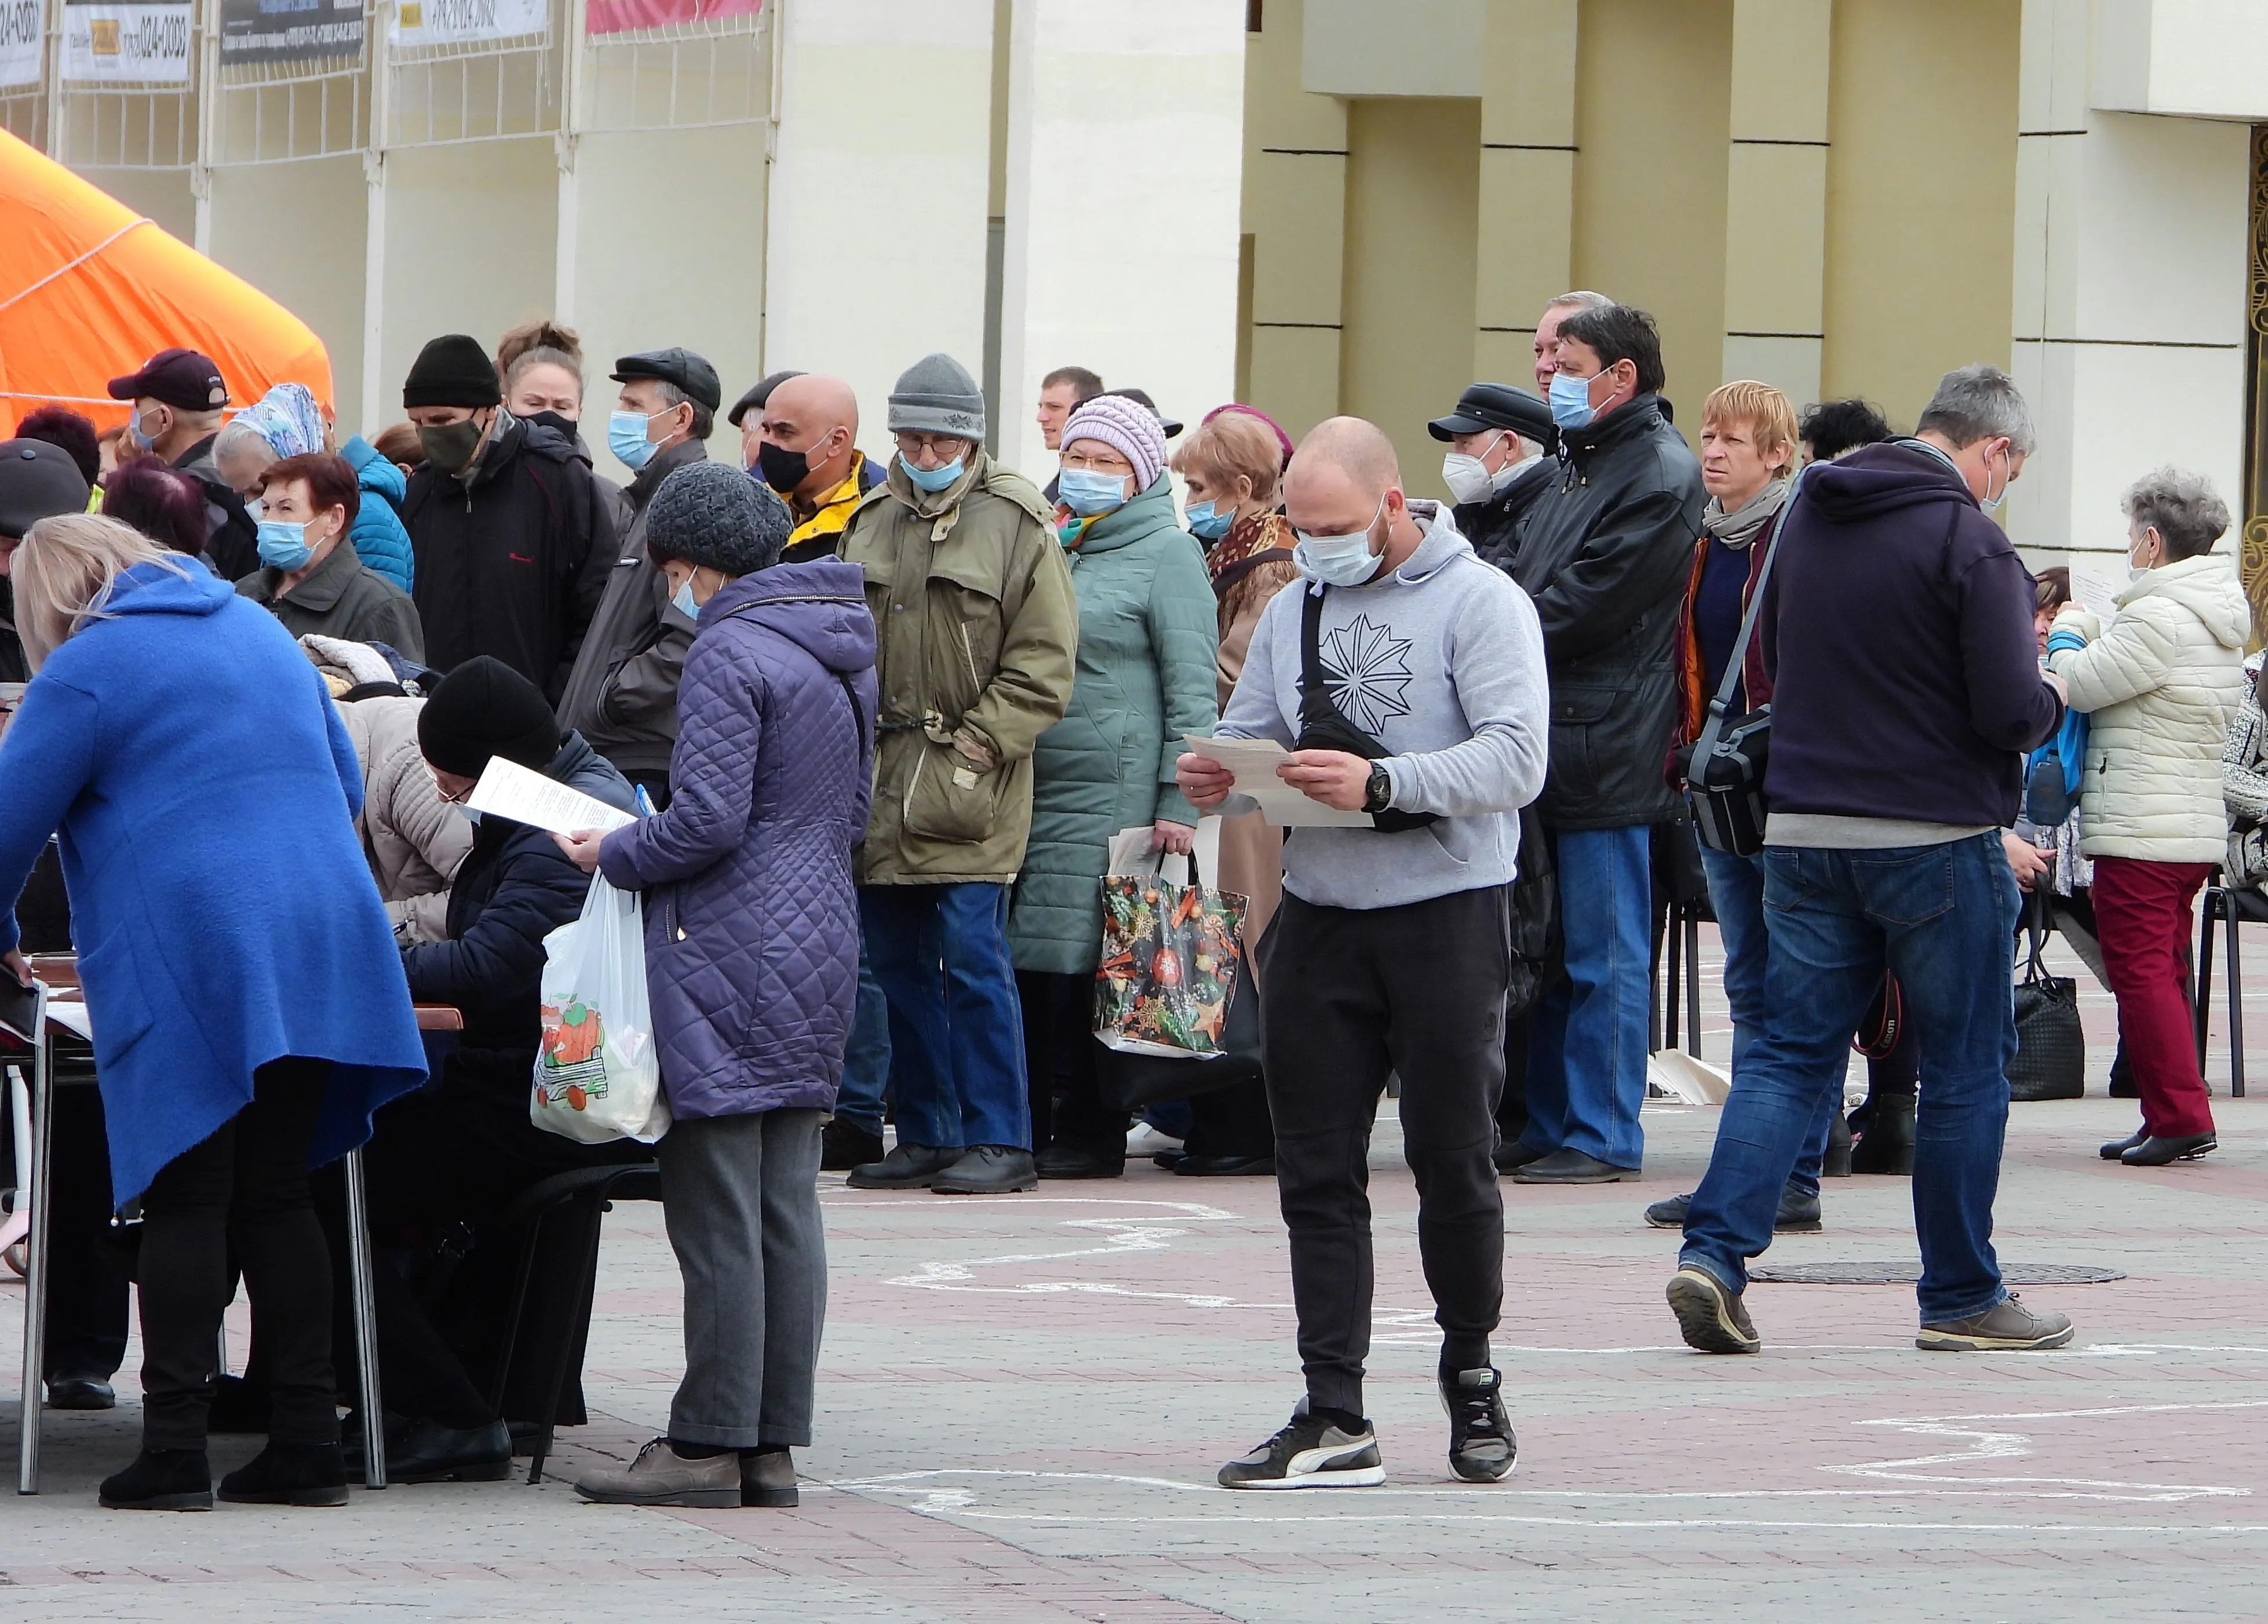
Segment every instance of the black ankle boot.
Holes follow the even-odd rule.
[[[1830,1135],[1822,1159],[1822,1176],[1828,1178],[1845,1178],[1852,1175],[1853,1139],[1852,1131],[1838,1099],[1830,1123]]]
[[[1917,1101],[1914,1096],[1889,1096],[1874,1099],[1867,1131],[1855,1141],[1850,1164],[1853,1173],[1911,1176],[1913,1167]]]
[[[203,1450],[152,1450],[145,1447],[128,1468],[105,1480],[99,1488],[99,1503],[107,1509],[163,1510],[210,1510],[214,1503],[208,1456]]]
[[[341,1447],[336,1444],[309,1444],[272,1441],[250,1463],[223,1478],[217,1497],[229,1503],[318,1507],[343,1506],[348,1503],[347,1478]]]

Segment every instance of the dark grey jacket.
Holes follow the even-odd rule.
[[[312,634],[360,643],[384,643],[412,661],[423,664],[425,655],[421,618],[409,595],[363,564],[350,539],[344,536],[298,585],[280,599],[275,594],[285,572],[264,565],[235,583],[237,592],[269,609],[295,637]]]
[[[1661,771],[1675,714],[1675,633],[1706,499],[1697,459],[1647,393],[1584,429],[1562,432],[1562,464],[1526,515],[1513,545],[1510,572],[1534,601],[1542,626],[1551,688],[1550,769],[1537,810],[1548,827],[1580,830],[1630,827],[1668,819],[1678,808]]]
[[[678,734],[677,696],[683,664],[696,625],[672,606],[665,576],[648,560],[645,545],[647,509],[655,490],[676,469],[707,458],[703,443],[689,439],[657,452],[622,494],[633,517],[558,709],[562,725],[581,733],[591,746],[624,773],[666,772]]]

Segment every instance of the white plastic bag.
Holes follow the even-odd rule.
[[[673,1120],[661,1089],[645,974],[642,908],[638,894],[617,890],[602,875],[594,875],[580,918],[548,934],[541,990],[541,1039],[531,1098],[530,1118],[536,1127],[582,1143],[603,1143],[627,1137],[650,1144],[663,1135]]]

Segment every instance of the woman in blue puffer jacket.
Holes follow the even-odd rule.
[[[258,496],[261,473],[281,459],[332,449],[330,424],[311,391],[298,383],[284,383],[274,386],[262,399],[232,419],[215,441],[214,459],[221,476],[249,501]],[[408,592],[413,591],[414,570],[411,543],[398,512],[408,482],[401,470],[358,435],[337,450],[354,469],[363,498],[348,535],[361,563]]]
[[[859,568],[836,559],[777,564],[792,522],[782,501],[732,465],[701,461],[679,469],[660,484],[645,511],[647,555],[698,627],[683,665],[669,808],[601,837],[590,832],[561,841],[572,859],[645,898],[647,977],[662,1079],[674,1122],[655,1147],[668,1231],[684,1276],[686,1367],[667,1427],[627,1469],[586,1473],[576,1485],[585,1498],[610,1503],[789,1506],[798,1498],[790,1448],[811,1443],[815,1367],[826,1296],[824,1239],[816,1191],[822,1121],[836,1099],[855,1003],[859,952],[851,851],[865,833],[872,775],[876,636]]]

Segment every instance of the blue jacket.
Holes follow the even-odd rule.
[[[211,1135],[251,1100],[254,1069],[285,1055],[334,1062],[312,1160],[320,1166],[365,1140],[373,1108],[423,1082],[424,1056],[391,929],[353,826],[363,783],[352,746],[314,668],[275,617],[187,559],[137,565],[119,578],[103,617],[57,649],[32,682],[0,747],[0,894],[16,897],[50,833],[58,831],[109,1136],[114,1201],[132,1201],[166,1164]],[[0,920],[0,952],[18,941],[13,913]]]
[[[364,565],[397,585],[405,592],[413,592],[414,562],[410,540],[398,512],[407,491],[406,475],[358,435],[342,445],[340,453],[355,469],[362,498],[349,537]]]
[[[601,847],[601,871],[619,888],[644,891],[647,973],[664,1087],[676,1117],[704,1118],[834,1106],[856,997],[859,936],[850,854],[866,831],[876,702],[875,635],[859,567],[830,558],[757,571],[728,583],[703,608],[682,670],[671,806],[609,835]]]

